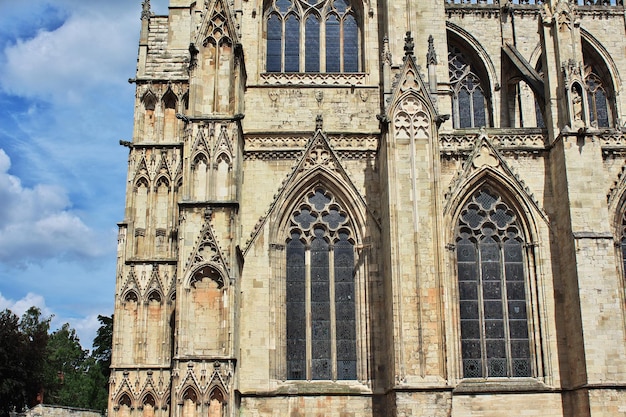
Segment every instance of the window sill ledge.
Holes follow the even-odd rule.
[[[268,85],[305,85],[328,86],[348,86],[365,85],[366,79],[366,73],[317,73],[313,72],[309,73],[291,73],[267,72],[260,74],[261,84]]]
[[[463,380],[453,389],[453,393],[457,394],[504,393],[516,393],[521,392],[525,393],[552,392],[556,390],[546,385],[542,382],[533,378],[495,378],[493,379],[467,379]]]
[[[365,383],[354,380],[340,381],[275,381],[276,385],[270,395],[356,395],[371,394],[371,387]]]

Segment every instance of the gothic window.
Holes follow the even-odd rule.
[[[608,96],[600,77],[590,68],[590,71],[586,78],[587,94],[589,112],[591,124],[600,127],[610,127],[609,105]]]
[[[266,71],[272,72],[359,72],[359,28],[356,10],[350,0],[269,0],[265,11],[267,59]]]
[[[476,127],[489,126],[488,98],[486,95],[488,91],[478,74],[477,68],[468,58],[456,45],[450,44],[448,57],[449,71],[449,75],[452,91],[453,124],[455,128],[472,128]]]
[[[599,45],[594,46],[588,38],[583,37],[582,47],[583,51],[584,73],[585,81],[587,113],[589,117],[588,121],[591,126],[602,128],[609,128],[615,126],[615,102],[613,82],[612,77],[607,64],[607,60],[598,51]]]
[[[459,218],[456,241],[463,378],[513,377],[530,377],[532,373],[531,366],[524,260],[524,238],[516,215],[507,203],[493,190],[488,187],[483,187],[473,194],[464,207]]]
[[[286,246],[286,300],[287,380],[356,380],[356,332],[354,262],[354,241],[350,219],[330,192],[322,188],[317,188],[309,194],[291,215],[289,236]]]

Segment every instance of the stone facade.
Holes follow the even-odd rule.
[[[292,416],[617,416],[626,413],[626,356],[624,268],[626,217],[626,94],[620,77],[626,72],[626,15],[622,0],[422,0],[418,1],[346,0],[171,0],[167,17],[154,15],[144,0],[136,77],[135,126],[129,152],[126,212],[119,233],[109,417]]]

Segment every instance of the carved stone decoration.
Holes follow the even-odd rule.
[[[230,281],[230,268],[222,251],[218,244],[211,226],[209,219],[206,219],[205,225],[201,233],[201,236],[195,248],[187,262],[185,268],[189,272],[194,271],[189,284],[193,285],[195,279],[201,279],[201,277],[210,277],[217,282],[221,289],[227,281]]]
[[[414,96],[408,96],[400,105],[395,115],[393,120],[395,131],[395,135],[397,139],[428,139],[430,136],[431,119],[422,102]]]
[[[479,152],[475,157],[472,162],[475,168],[480,168],[484,166],[497,167],[499,164],[497,157],[492,154],[491,150],[487,146],[483,144],[480,148]]]

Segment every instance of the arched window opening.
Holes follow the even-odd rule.
[[[610,116],[610,107],[608,95],[601,79],[596,73],[594,73],[591,67],[586,79],[587,95],[590,118],[590,123],[598,127],[611,127]]]
[[[155,413],[155,409],[156,403],[153,396],[151,394],[147,394],[143,402],[143,417],[154,417]]]
[[[588,39],[584,38],[582,43],[585,79],[585,84],[590,125],[599,128],[609,128],[615,126],[615,101],[614,92],[615,90],[611,75],[605,61],[601,55],[593,46]]]
[[[354,237],[350,220],[347,214],[329,191],[319,187],[307,195],[291,216],[289,237],[286,246],[287,267],[286,298],[287,380],[355,380],[357,367],[356,346],[356,330],[354,264]]]
[[[153,139],[155,132],[155,111],[157,102],[157,98],[152,92],[148,91],[143,97],[142,100],[144,107],[143,130],[144,139],[147,140]]]
[[[455,128],[470,128],[486,126],[490,126],[489,107],[489,96],[488,83],[483,83],[480,76],[480,72],[476,65],[462,52],[460,48],[453,44],[449,44],[448,62],[449,66],[449,75],[452,91],[453,124]]]
[[[225,405],[224,397],[222,393],[219,389],[214,389],[210,396],[209,406],[208,417],[222,417],[224,412],[224,403]]]
[[[349,0],[322,0],[321,2],[312,0],[269,0],[265,10],[267,59],[266,72],[359,72],[360,56],[359,12]]]
[[[183,396],[182,417],[196,417],[197,411],[197,404],[198,400],[196,392],[192,388],[188,388],[185,392]]]
[[[524,237],[515,213],[497,192],[485,186],[473,194],[462,210],[457,225],[456,250],[457,258],[463,378],[516,377],[530,377],[532,373],[530,353],[530,343],[527,312],[526,279],[524,264]]]
[[[164,123],[163,136],[165,141],[176,141],[176,130],[177,122],[176,113],[177,103],[177,99],[176,95],[171,91],[173,90],[168,90],[163,98],[164,118]]]

